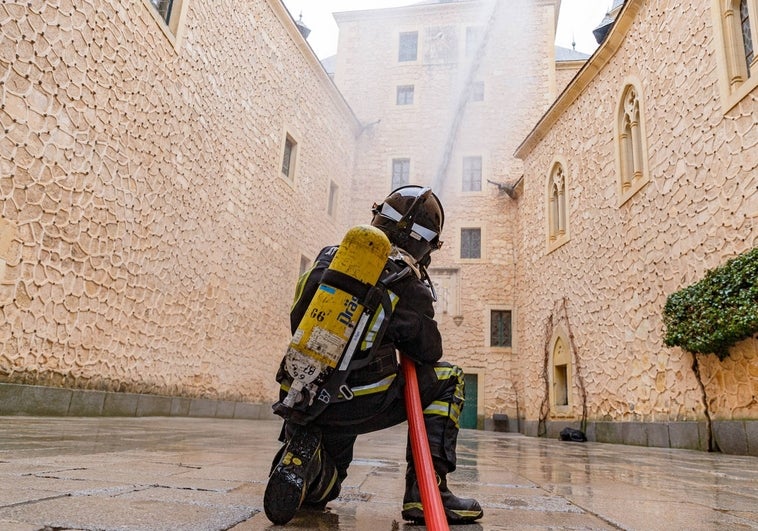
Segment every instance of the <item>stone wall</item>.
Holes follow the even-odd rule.
[[[565,62],[558,62],[556,65],[556,96],[563,91],[584,64],[582,61],[567,61]]]
[[[758,117],[755,91],[733,108],[725,111],[720,104],[710,3],[706,0],[670,1],[629,1],[619,20],[628,25],[595,55],[603,58],[596,75],[581,88],[573,102],[538,129],[545,136],[522,150],[525,169],[524,193],[519,202],[519,255],[517,284],[529,287],[518,291],[519,327],[524,374],[519,386],[524,418],[572,421],[581,417],[584,404],[589,421],[644,422],[703,421],[705,400],[714,421],[758,418],[758,359],[755,340],[748,340],[734,347],[729,358],[721,363],[714,355],[700,356],[703,392],[692,370],[692,354],[663,346],[662,310],[668,295],[701,279],[707,271],[758,244]],[[632,79],[641,89],[650,182],[622,205],[618,201],[614,122],[621,90]],[[570,240],[549,254],[546,248],[546,181],[552,164],[559,158],[566,161]],[[560,328],[573,344],[569,407],[561,411],[552,403],[546,416],[546,394],[551,337]]]
[[[279,1],[186,3],[178,39],[172,36],[147,1],[134,0],[2,2],[0,12],[0,202],[0,381],[73,388],[245,401],[269,401],[277,391],[273,376],[289,335],[288,312],[302,256],[311,260],[321,247],[345,231],[357,123]],[[297,143],[294,179],[281,175],[283,144],[288,133]],[[341,190],[333,216],[326,214],[331,179]]]

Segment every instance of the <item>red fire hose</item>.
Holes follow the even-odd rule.
[[[414,362],[401,355],[401,364],[405,380],[404,394],[409,428],[409,435],[416,474],[422,501],[425,525],[429,531],[448,531],[449,529],[435,474],[424,422],[417,377]]]

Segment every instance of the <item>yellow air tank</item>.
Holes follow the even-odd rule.
[[[304,412],[316,399],[327,405],[334,397],[323,385],[335,370],[345,371],[362,340],[377,304],[366,302],[378,282],[391,250],[391,245],[385,234],[379,229],[369,225],[358,225],[350,229],[344,237],[329,267],[325,272],[317,289],[287,348],[284,366],[292,381],[286,397],[274,406],[274,411],[287,419],[294,408]]]

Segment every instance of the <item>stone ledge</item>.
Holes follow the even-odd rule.
[[[589,441],[617,444],[707,451],[706,421],[654,422],[632,422],[588,421],[586,427],[585,433]],[[714,441],[723,454],[758,456],[758,420],[714,420],[712,425]],[[561,430],[566,427],[581,429],[579,421],[568,419],[564,421],[558,420],[549,420],[546,424],[546,438],[557,438]],[[529,436],[537,437],[539,425],[538,421],[521,419],[521,433]],[[489,427],[494,427],[494,418]]]
[[[123,393],[91,390],[69,389],[9,383],[0,383],[0,415],[55,416],[179,416],[260,420],[278,419],[273,413],[269,404],[259,404],[198,398],[176,397],[134,393]]]

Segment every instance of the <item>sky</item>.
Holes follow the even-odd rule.
[[[296,21],[302,13],[302,22],[312,30],[307,40],[319,59],[323,59],[336,53],[338,34],[338,29],[333,17],[333,12],[403,6],[418,3],[418,0],[284,0],[282,1]],[[598,46],[591,31],[600,23],[612,4],[612,0],[562,0],[556,36],[556,45],[568,48],[572,48],[572,42],[576,42],[576,50],[590,55]]]

